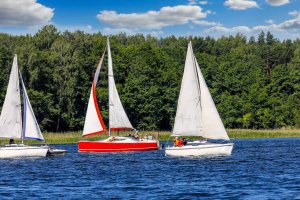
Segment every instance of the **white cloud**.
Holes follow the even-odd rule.
[[[288,14],[294,17],[296,17],[300,15],[300,12],[295,10],[288,13]]]
[[[256,1],[250,0],[226,0],[224,4],[226,6],[230,8],[230,9],[239,10],[245,10],[251,8],[259,8],[259,7]]]
[[[122,33],[126,33],[128,35],[134,35],[140,33],[144,34],[145,35],[150,35],[156,37],[161,37],[163,35],[163,31],[151,31],[149,32],[145,31],[141,32],[140,30],[136,29],[120,28],[109,28],[107,27],[103,29],[102,28],[101,33],[103,33],[105,35],[114,35]]]
[[[114,11],[105,10],[101,11],[97,16],[98,20],[104,23],[114,27],[120,28],[124,28],[151,29],[160,29],[167,26],[185,24],[190,21],[202,19],[207,17],[207,13],[203,12],[201,7],[197,6],[185,5],[180,5],[172,7],[163,7],[158,11],[149,11],[144,13],[140,13],[120,14]]]
[[[187,4],[192,5],[197,5],[197,4],[196,0],[189,0],[189,3]]]
[[[195,24],[205,26],[222,26],[220,23],[216,22],[210,22],[202,20],[196,20],[192,22]]]
[[[52,18],[54,14],[54,9],[46,7],[41,4],[37,3],[37,0],[1,0],[0,3],[0,25],[7,26],[29,26],[42,25],[48,23]]]
[[[204,1],[199,1],[200,6],[201,5],[205,5],[208,4],[208,1],[206,0],[202,0]]]
[[[289,3],[289,0],[266,0],[266,2],[273,6],[281,6]]]
[[[216,14],[216,12],[215,11],[207,10],[204,12],[209,15],[210,14]]]
[[[127,33],[125,34],[132,35],[137,34],[137,31],[132,29],[124,28],[113,28],[105,27],[107,28],[103,28],[101,31],[101,33],[103,33],[105,35],[113,35],[121,33]]]
[[[288,20],[282,22],[276,25],[273,21],[269,21],[274,23],[264,26],[265,25],[253,26],[255,27],[239,26],[229,28],[222,25],[218,25],[205,30],[206,33],[212,33],[216,32],[223,33],[232,33],[230,34],[239,33],[254,33],[262,31],[270,31],[287,33],[291,33],[291,32],[295,33],[299,33],[300,29],[300,15],[296,15],[295,18]]]
[[[264,21],[269,24],[273,24],[275,22],[271,19],[267,19],[269,20]]]
[[[222,26],[215,26],[204,31],[207,33],[219,32],[228,33],[240,33],[251,32],[251,29],[249,27],[245,26],[238,26],[230,28],[225,27],[221,25]]]

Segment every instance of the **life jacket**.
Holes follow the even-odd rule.
[[[178,140],[178,144],[177,145],[178,147],[182,147],[183,145],[183,144],[182,140]]]
[[[178,146],[179,144],[180,139],[179,141],[179,139],[175,139],[174,142],[174,146]]]

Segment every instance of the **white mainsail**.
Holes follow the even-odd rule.
[[[31,104],[29,100],[25,86],[22,78],[20,73],[21,82],[23,93],[24,111],[23,116],[23,131],[22,129],[23,138],[44,141],[44,139],[42,133],[38,124],[32,108]]]
[[[214,139],[222,139],[229,140],[228,136],[214,103],[199,67],[195,57],[194,56],[191,41],[188,46],[187,54],[186,58],[184,71],[178,103],[174,126],[173,131],[173,136],[201,136],[205,138]]]
[[[17,55],[15,55],[14,58],[7,89],[5,100],[3,105],[1,114],[0,119],[0,137],[5,138],[21,138],[22,125],[21,106],[20,92],[19,81],[18,70]]]
[[[179,98],[178,100],[177,111],[172,135],[185,136],[183,135],[190,136],[202,136],[202,122],[200,94],[199,81],[197,77],[197,73],[195,65],[194,60],[191,44],[189,44],[187,52],[184,71],[181,86]]]
[[[96,95],[96,86],[100,72],[104,57],[105,53],[106,52],[104,52],[98,65],[97,68],[92,85],[89,100],[86,114],[83,132],[83,136],[98,134],[106,131],[106,128],[99,110],[98,103]]]
[[[108,73],[109,93],[109,124],[110,130],[120,130],[133,129],[133,128],[128,118],[120,100],[115,83],[113,75],[113,70],[111,53],[110,49],[109,38],[107,38],[107,42],[108,60]]]

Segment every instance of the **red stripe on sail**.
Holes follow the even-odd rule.
[[[132,128],[124,127],[121,127],[117,128],[110,128],[111,131],[115,131],[126,130],[134,130]]]
[[[99,131],[87,134],[81,136],[83,137],[90,136],[98,134],[100,134],[106,131],[107,130],[103,131],[105,130],[101,131]]]
[[[106,127],[104,123],[103,119],[101,115],[100,110],[99,108],[97,99],[96,94],[94,83],[92,83],[92,90],[93,94],[94,104],[98,117],[99,120],[101,125],[103,128],[103,130],[101,131],[89,134],[87,135],[95,134],[99,134],[103,132],[106,132]]]

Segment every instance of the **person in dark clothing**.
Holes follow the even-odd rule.
[[[12,144],[15,144],[14,139],[10,139],[9,142],[10,146]]]
[[[184,146],[187,145],[187,141],[186,138],[183,138],[182,142]]]

